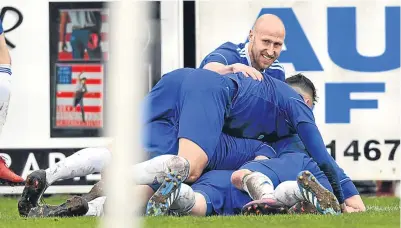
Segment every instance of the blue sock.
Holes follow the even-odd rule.
[[[3,29],[2,22],[0,19],[0,36],[3,32]]]

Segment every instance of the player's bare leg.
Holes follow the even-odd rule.
[[[27,216],[31,208],[37,207],[41,197],[47,188],[49,186],[59,179],[68,179],[76,177],[84,176],[98,172],[101,172],[111,158],[111,154],[109,150],[105,148],[88,148],[81,150],[76,153],[57,163],[56,166],[45,170],[38,170],[33,172],[27,177],[26,184],[21,197],[18,203],[18,209],[21,216]]]
[[[0,135],[4,125],[6,121],[11,91],[10,89],[11,85],[12,72],[11,71],[11,58],[7,46],[1,20],[0,21]],[[9,169],[6,164],[4,158],[0,157],[0,181],[1,185],[9,185],[22,184],[24,180]]]
[[[266,208],[283,206],[281,207],[292,207],[289,212],[293,212],[298,210],[302,210],[306,213],[333,214],[339,214],[339,204],[333,193],[324,188],[309,171],[302,171],[298,176],[298,181],[288,181],[281,183],[272,193],[270,187],[265,188],[264,190],[263,185],[270,185],[267,183],[261,183],[265,175],[260,173],[259,178],[243,178],[242,180],[243,184],[249,187],[256,186],[250,191],[244,188],[254,200],[243,207],[243,209],[245,214],[265,214],[265,211],[260,209]],[[242,187],[235,183],[240,181],[232,179],[232,181],[237,188]]]
[[[206,166],[208,159],[206,153],[196,144],[189,140],[184,138],[179,138],[179,149],[178,156],[168,155],[163,155],[150,160],[135,166],[134,173],[140,173],[142,171],[139,184],[151,184],[149,183],[161,184],[161,186],[152,197],[149,201],[147,207],[147,214],[152,216],[165,215],[171,205],[179,194],[179,187],[182,182],[191,183],[196,181],[200,176]]]

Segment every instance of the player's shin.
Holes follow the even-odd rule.
[[[101,172],[111,158],[111,154],[109,150],[105,148],[85,148],[59,162],[53,167],[46,169],[46,180],[49,185],[60,179],[67,179],[82,176],[84,176],[98,172]]]
[[[181,157],[173,155],[162,155],[138,164],[137,164],[132,167],[132,174],[138,177],[136,179],[138,185],[155,184],[162,184],[164,180],[165,182],[173,179],[170,175],[174,175],[173,182],[176,178],[181,182],[185,181],[188,177],[189,173],[189,164],[187,160]]]
[[[244,176],[242,180],[242,184],[243,190],[247,192],[252,199],[257,200],[265,198],[272,198],[273,196],[274,191],[274,187],[270,178],[263,174],[259,172],[251,172],[253,173]]]
[[[290,207],[303,200],[303,197],[299,189],[298,185],[296,181],[287,181],[280,183],[276,188],[274,192],[274,198],[285,206]]]

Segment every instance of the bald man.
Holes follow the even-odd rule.
[[[249,33],[249,42],[245,43],[235,44],[230,42],[226,42],[204,58],[201,63],[200,68],[211,70],[223,75],[225,74],[241,72],[247,77],[251,77],[258,80],[262,80],[263,78],[261,72],[265,72],[268,75],[284,82],[285,76],[284,68],[279,63],[277,59],[281,52],[285,37],[285,28],[283,22],[277,16],[270,14],[264,14],[258,18]]]

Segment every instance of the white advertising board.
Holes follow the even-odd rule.
[[[212,51],[225,42],[241,43],[245,42],[250,29],[259,15],[269,13],[278,15],[283,21],[286,27],[286,36],[284,48],[279,59],[285,68],[287,77],[301,71],[313,81],[318,91],[319,100],[314,110],[317,123],[326,143],[329,152],[335,155],[336,160],[339,164],[353,180],[399,180],[401,171],[399,166],[400,154],[400,55],[400,3],[396,1],[236,1],[234,5],[223,1],[197,1],[197,65]]]

